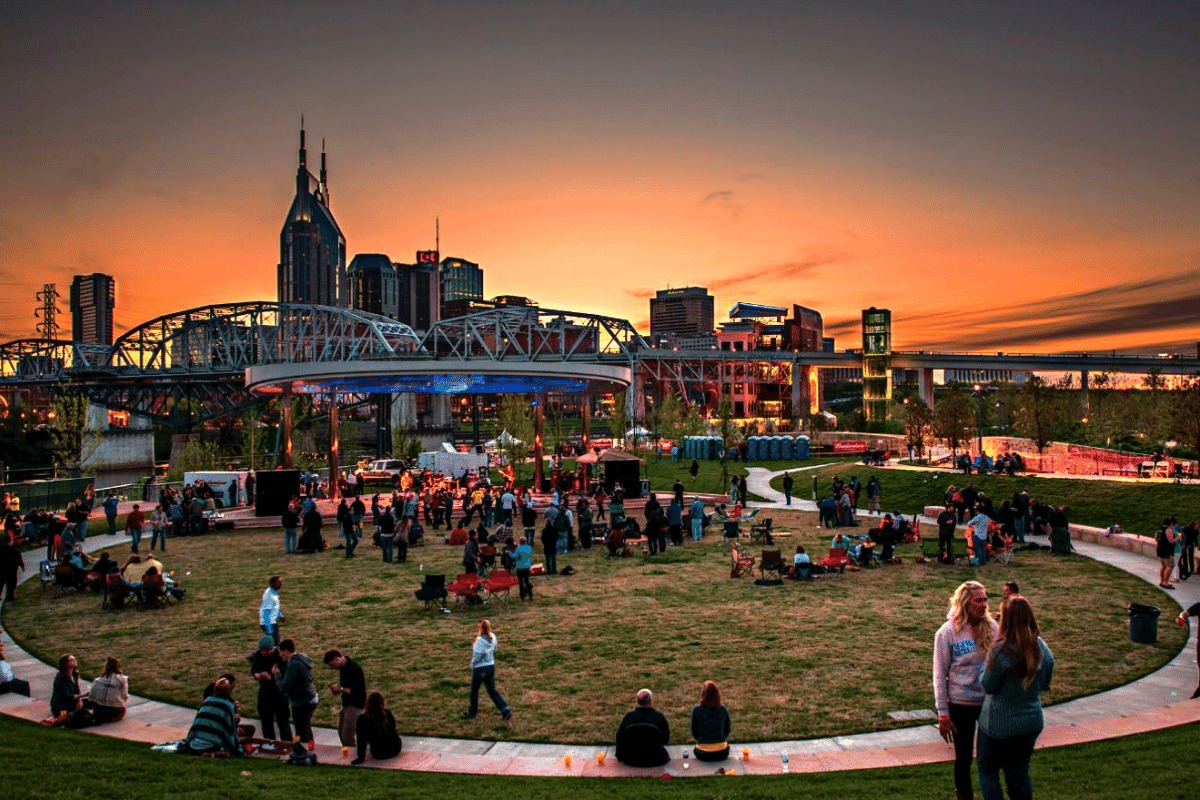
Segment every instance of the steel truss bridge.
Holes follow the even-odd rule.
[[[0,344],[0,391],[11,394],[24,388],[83,392],[96,404],[177,425],[195,424],[252,407],[259,395],[287,391],[310,395],[320,403],[354,404],[378,393],[607,392],[630,388],[630,408],[636,415],[647,391],[711,402],[722,384],[746,384],[757,396],[765,393],[796,408],[818,404],[820,369],[861,367],[861,354],[775,351],[669,351],[650,348],[629,322],[618,318],[533,307],[498,309],[436,322],[423,334],[386,317],[350,309],[262,301],[208,306],[168,314],[136,326],[109,346],[27,339]],[[1165,375],[1200,374],[1200,358],[1137,356],[1100,353],[1048,354],[893,352],[890,367],[920,370],[922,394],[931,399],[933,369],[1064,371],[1087,373],[1147,373],[1154,369]]]

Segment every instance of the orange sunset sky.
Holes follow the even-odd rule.
[[[859,312],[870,305],[892,308],[896,349],[1194,351],[1200,336],[1200,4],[1183,2],[923,3],[796,2],[780,3],[41,3],[6,0],[0,70],[0,282],[0,342],[34,335],[35,291],[56,281],[67,337],[71,275],[101,270],[118,278],[117,334],[154,316],[204,304],[275,298],[280,228],[292,197],[300,115],[307,119],[310,168],[317,170],[322,136],[327,142],[332,205],[351,254],[381,251],[401,262],[434,245],[434,219],[440,217],[442,254],[474,260],[485,268],[485,294],[526,294],[547,307],[613,314],[648,330],[648,298],[656,288],[702,284],[715,295],[718,322],[737,301],[815,307],[841,348],[859,345]]]

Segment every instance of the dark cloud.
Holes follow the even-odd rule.
[[[700,201],[700,206],[716,209],[735,219],[746,209],[746,205],[738,200],[736,191],[724,189],[711,192]]]
[[[918,321],[930,333],[910,346],[917,348],[968,351],[989,351],[1019,348],[1040,349],[1062,342],[1084,340],[1101,336],[1147,334],[1160,331],[1167,337],[1172,328],[1192,328],[1200,326],[1200,270],[1188,269],[1172,275],[1131,281],[1090,290],[1037,299],[999,308],[992,314],[977,308],[922,314]],[[896,319],[897,327],[903,326],[903,320]]]
[[[732,288],[747,290],[759,289],[771,286],[775,281],[791,281],[812,277],[820,269],[848,263],[849,259],[843,255],[822,255],[812,254],[804,258],[751,267],[741,274],[710,280],[705,284],[711,293]]]

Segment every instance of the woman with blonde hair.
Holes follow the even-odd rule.
[[[1054,663],[1053,655],[1039,635],[1039,628],[1028,600],[1019,594],[1008,599],[1000,624],[999,634],[986,659],[981,683],[986,694],[979,719],[977,766],[982,794],[985,800],[1004,800],[998,773],[1004,771],[1009,797],[1013,800],[1028,800],[1033,797],[1028,767],[1035,743],[1044,726],[1040,694],[1050,687]]]
[[[478,710],[479,689],[482,684],[486,689],[490,698],[501,713],[502,719],[506,721],[511,719],[513,713],[504,698],[495,687],[495,666],[494,657],[497,641],[489,620],[484,619],[479,622],[478,633],[472,648],[472,675],[469,708],[461,713],[464,718],[474,718]]]
[[[955,752],[954,779],[957,799],[968,800],[973,797],[973,784],[971,778],[971,764],[976,725],[985,696],[980,680],[980,673],[999,626],[989,613],[986,588],[978,582],[966,581],[957,588],[950,601],[946,621],[935,633],[933,663],[933,685],[939,732],[944,740],[953,743]]]
[[[700,702],[693,708],[691,716],[691,731],[696,744],[693,751],[697,759],[704,761],[718,761],[725,760],[729,754],[728,736],[731,729],[731,720],[727,707],[723,705],[720,690],[713,681],[707,680],[702,685]]]

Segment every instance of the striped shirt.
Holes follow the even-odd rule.
[[[237,714],[233,701],[215,696],[211,696],[206,699],[197,713],[186,739],[188,747],[193,750],[206,751],[217,749],[223,750],[231,755],[241,755],[241,750],[237,742],[236,731]]]

